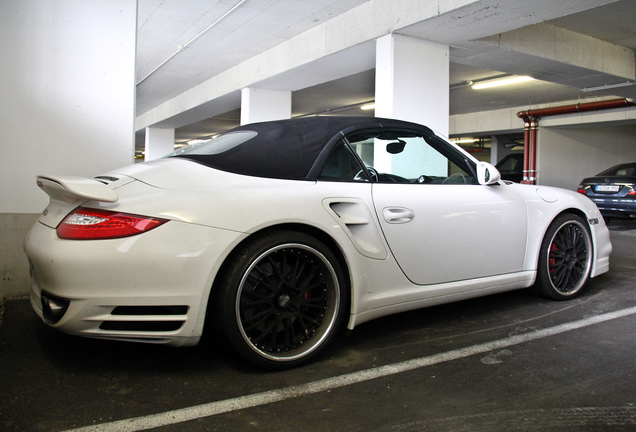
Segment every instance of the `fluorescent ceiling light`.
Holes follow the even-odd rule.
[[[375,103],[370,103],[368,104],[362,105],[360,108],[363,110],[368,110],[375,109]]]
[[[477,139],[473,138],[462,138],[460,139],[452,139],[453,142],[457,144],[466,144],[473,143],[477,142]]]
[[[609,84],[598,86],[584,88],[580,89],[584,92],[586,92],[604,90],[635,85],[636,81],[627,81],[625,82],[613,84]]]
[[[465,87],[469,87],[473,85],[474,83],[473,81],[469,80],[465,81],[463,81],[459,83],[451,84],[449,87],[450,90],[453,90]]]
[[[484,89],[494,87],[519,83],[534,80],[534,78],[527,76],[514,76],[516,77],[511,77],[500,79],[490,80],[476,83],[472,85],[472,89]]]

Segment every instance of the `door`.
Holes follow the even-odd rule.
[[[365,174],[372,185],[373,202],[381,228],[393,255],[406,276],[415,284],[422,285],[443,283],[521,271],[525,254],[527,221],[525,204],[521,198],[504,185],[479,185],[465,155],[451,144],[437,137],[423,137],[416,132],[400,130],[392,131],[383,130],[380,134],[372,131],[359,132],[345,138],[365,165]]]

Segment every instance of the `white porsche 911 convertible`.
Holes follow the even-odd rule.
[[[257,366],[276,369],[300,365],[323,350],[343,326],[351,329],[368,320],[403,311],[527,287],[544,296],[558,300],[576,297],[590,278],[609,271],[610,235],[595,204],[584,195],[560,189],[503,182],[494,166],[481,162],[424,126],[390,119],[339,117],[315,117],[244,125],[197,146],[190,146],[161,159],[115,170],[95,178],[39,176],[36,183],[50,196],[50,202],[24,240],[32,275],[31,305],[48,325],[79,336],[191,346],[199,341],[204,329],[221,333],[238,355]]]

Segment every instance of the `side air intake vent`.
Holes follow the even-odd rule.
[[[102,183],[106,184],[115,182],[119,180],[119,178],[108,176],[96,176],[95,179],[102,182]]]
[[[102,322],[99,328],[102,330],[113,331],[159,332],[166,332],[175,331],[182,327],[186,320],[189,307],[185,305],[169,305],[165,306],[159,305],[157,306],[119,306],[113,309],[108,319]]]
[[[184,321],[105,321],[98,327],[102,330],[115,331],[132,331],[155,332],[161,332],[176,331],[183,325]]]
[[[185,315],[188,311],[188,306],[119,306],[111,312],[111,315],[141,315],[145,316],[152,315]]]

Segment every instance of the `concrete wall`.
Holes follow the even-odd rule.
[[[538,172],[538,184],[556,186],[572,190],[576,189],[580,181],[585,177],[593,176],[603,170],[619,163],[636,161],[636,124],[621,125],[552,127],[540,127],[538,134],[538,140],[539,144],[537,152]]]
[[[129,0],[14,0],[0,2],[0,143],[0,236],[2,243],[0,250],[0,298],[22,295],[28,292],[28,263],[22,249],[22,240],[27,229],[48,203],[48,198],[34,183],[37,174],[94,176],[117,167],[132,163],[134,155],[135,45],[136,35],[136,2]]]
[[[0,223],[2,239],[0,243],[0,257],[2,258],[0,262],[0,301],[4,298],[20,297],[28,293],[29,286],[29,270],[27,258],[22,249],[22,242],[29,227],[37,220],[38,214],[32,214],[0,213]]]

